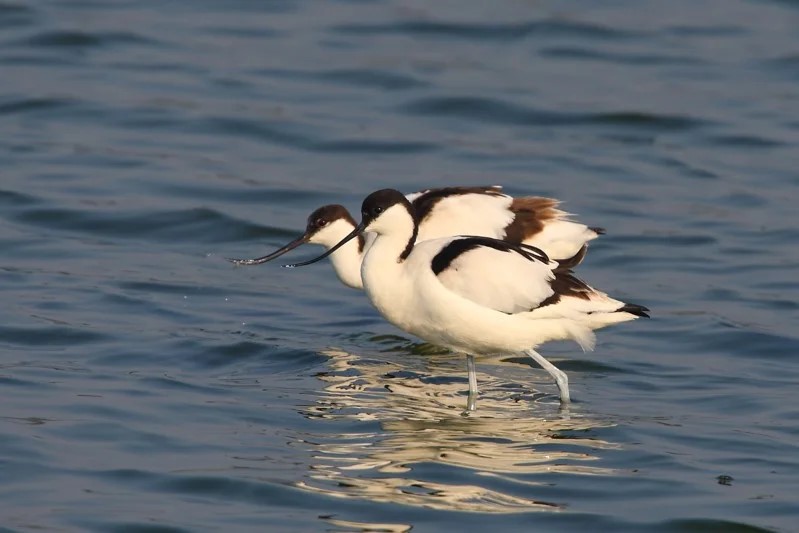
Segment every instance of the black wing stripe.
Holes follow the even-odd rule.
[[[530,261],[537,261],[547,264],[549,260],[548,256],[541,250],[533,246],[522,244],[515,244],[500,240],[487,237],[469,236],[454,240],[439,251],[433,259],[431,263],[431,267],[435,275],[438,275],[449,267],[453,261],[463,254],[479,247],[487,247],[506,252],[515,252]]]
[[[549,283],[554,293],[544,300],[530,311],[560,302],[562,297],[572,297],[586,300],[590,300],[594,290],[588,285],[577,277],[568,269],[562,269],[559,267],[553,271],[555,278]]]
[[[581,248],[575,255],[570,258],[562,259],[557,259],[558,265],[555,271],[570,271],[577,266],[582,262],[587,252],[588,246],[586,243]]]

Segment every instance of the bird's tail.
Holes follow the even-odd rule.
[[[514,199],[511,205],[511,210],[514,214],[513,221],[506,230],[506,240],[513,242],[520,242],[540,248],[553,260],[566,261],[579,255],[579,259],[573,266],[584,258],[584,246],[590,241],[605,233],[604,229],[583,224],[572,220],[570,214],[558,208],[559,201],[542,197],[520,197]]]

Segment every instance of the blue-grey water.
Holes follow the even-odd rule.
[[[1,0],[0,10],[0,531],[694,531],[797,531],[799,521],[799,3],[791,0],[561,1],[343,1]],[[461,417],[467,384],[463,356],[439,352],[383,322],[362,293],[341,286],[326,263],[291,271],[274,264],[236,269],[223,258],[261,255],[299,235],[311,210],[326,203],[343,203],[356,212],[364,195],[383,186],[410,192],[431,186],[501,184],[512,194],[557,196],[582,222],[606,228],[577,274],[618,298],[650,306],[653,317],[601,331],[596,352],[583,354],[575,344],[557,343],[540,350],[570,375],[574,405],[561,412],[550,376],[521,357],[501,357],[477,366],[482,392],[474,417]],[[321,249],[309,248],[291,257],[310,257]]]

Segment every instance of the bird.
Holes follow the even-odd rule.
[[[421,241],[456,235],[480,235],[537,246],[554,258],[584,257],[587,243],[605,232],[603,228],[587,226],[571,220],[570,214],[559,209],[559,200],[539,196],[513,197],[502,192],[502,186],[463,186],[427,189],[404,196],[412,205],[419,222],[417,239]],[[256,265],[270,261],[304,244],[320,244],[328,250],[354,229],[356,222],[344,206],[332,204],[315,209],[308,218],[304,234],[266,256],[252,259],[227,259],[237,265]],[[347,243],[331,255],[331,262],[340,281],[346,286],[357,289],[364,288],[360,273],[363,256],[371,241],[371,236],[359,236],[357,240]]]
[[[474,358],[489,354],[526,353],[555,379],[562,405],[571,401],[567,375],[535,351],[539,345],[552,340],[574,340],[585,350],[593,349],[595,340],[594,330],[613,324],[650,316],[646,307],[617,300],[579,280],[571,270],[577,259],[555,262],[541,249],[522,243],[515,243],[483,236],[453,236],[417,242],[418,217],[411,202],[401,193],[391,188],[372,192],[362,203],[362,219],[346,237],[315,259],[285,266],[291,268],[311,264],[331,254],[364,232],[375,233],[374,241],[364,255],[361,272],[365,292],[373,305],[389,323],[428,342],[466,354],[469,386],[466,413],[474,411],[478,392]]]

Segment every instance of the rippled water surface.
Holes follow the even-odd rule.
[[[5,531],[633,531],[795,531],[799,522],[799,246],[799,4],[793,1],[706,0],[581,2],[257,1],[0,0],[0,287],[0,530]],[[223,258],[261,255],[299,235],[311,210],[329,202],[355,208],[374,189],[501,183],[512,195],[553,195],[584,222],[608,229],[579,268],[581,277],[615,296],[649,306],[654,317],[601,331],[596,352],[584,354],[574,344],[558,343],[541,350],[570,375],[574,405],[561,411],[550,376],[521,357],[501,357],[478,364],[481,394],[475,416],[461,417],[467,385],[464,358],[422,344],[382,321],[362,294],[341,286],[326,263],[289,272],[275,264],[237,269]]]

